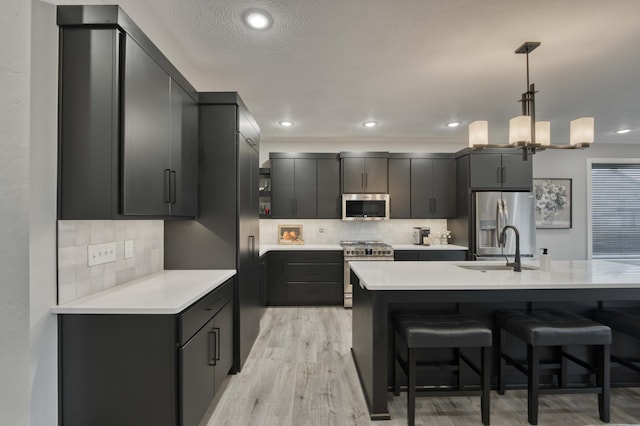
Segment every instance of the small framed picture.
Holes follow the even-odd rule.
[[[568,178],[535,178],[533,182],[535,201],[535,212],[536,228],[541,229],[567,229],[572,227],[572,180]]]
[[[278,225],[278,238],[279,244],[304,244],[302,229],[302,225]]]

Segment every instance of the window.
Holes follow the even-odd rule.
[[[640,258],[640,160],[620,162],[610,160],[601,160],[591,160],[591,257],[595,259],[600,258],[620,258],[625,257]]]

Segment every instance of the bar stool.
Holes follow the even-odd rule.
[[[432,364],[416,362],[416,348],[455,348],[458,355],[458,363],[457,367],[458,379],[457,388],[448,390],[442,389],[435,389],[419,390],[421,394],[436,396],[481,396],[481,415],[483,424],[488,425],[490,420],[490,350],[492,343],[492,334],[491,330],[478,321],[466,315],[453,311],[449,312],[419,313],[399,313],[394,316],[394,360],[394,395],[399,396],[399,380],[395,365],[400,365],[408,379],[407,412],[408,425],[414,425],[415,419],[416,373],[416,367],[425,367]],[[479,390],[463,390],[460,381],[460,365],[463,360],[468,366],[481,377],[481,385]],[[481,365],[477,366],[458,349],[469,347],[480,347]],[[406,360],[402,359],[399,352],[395,348],[395,333],[405,344],[402,349],[406,350]]]
[[[612,329],[640,340],[640,312],[636,311],[630,311],[619,309],[605,309],[600,306],[596,311],[593,319],[608,326]],[[636,360],[625,359],[617,355],[611,354],[611,360],[627,367],[635,371],[640,372],[640,361]]]
[[[498,327],[499,347],[498,393],[503,395],[505,391],[505,374],[506,361],[527,376],[528,386],[528,420],[531,425],[537,424],[539,394],[590,393],[598,393],[599,418],[605,422],[609,421],[610,380],[609,361],[611,338],[611,328],[572,313],[556,310],[532,311],[500,311],[496,313],[496,323]],[[566,359],[596,373],[596,387],[567,387]],[[504,352],[506,332],[527,343],[527,365],[522,364]],[[582,360],[566,352],[567,345],[591,345],[599,347],[597,365],[593,366]],[[560,364],[540,364],[541,347],[561,347],[561,357]],[[558,381],[560,387],[550,388],[540,388],[539,375],[541,370],[559,370]]]

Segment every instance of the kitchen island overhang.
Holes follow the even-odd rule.
[[[500,308],[523,309],[530,307],[557,307],[588,316],[601,302],[607,305],[640,308],[640,266],[597,260],[593,261],[554,261],[550,273],[532,269],[516,273],[511,270],[490,270],[493,265],[505,265],[503,262],[353,262],[352,279],[354,286],[352,345],[352,354],[372,420],[390,419],[387,407],[387,395],[389,383],[391,312],[403,309],[454,309],[458,307],[493,326],[493,312]],[[487,265],[486,270],[469,270],[464,267]]]

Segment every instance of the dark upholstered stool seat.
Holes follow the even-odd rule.
[[[527,311],[508,311],[498,312],[496,318],[498,326],[528,343],[537,346],[595,345],[611,344],[611,333],[610,328],[596,322],[570,312],[555,310]]]
[[[619,309],[597,309],[594,318],[595,320],[623,333],[640,339],[640,312],[634,311],[627,311]]]
[[[538,394],[549,393],[597,393],[600,420],[609,422],[610,412],[610,389],[609,362],[611,338],[611,328],[573,313],[557,310],[535,310],[533,311],[504,311],[496,313],[496,322],[498,326],[499,346],[498,393],[505,394],[505,368],[507,362],[526,375],[528,384],[528,420],[533,425],[537,424],[538,414]],[[567,386],[567,359],[595,373],[596,377],[595,386],[574,388]],[[527,343],[527,361],[526,365],[513,358],[505,352],[507,332]],[[566,347],[573,345],[597,346],[597,353],[595,365],[586,362],[568,352]],[[550,346],[561,347],[559,366],[541,363],[541,348]],[[540,373],[542,369],[558,371],[558,388],[540,388]]]
[[[486,347],[492,345],[492,332],[480,322],[466,315],[456,312],[447,312],[445,313],[435,313],[426,315],[419,313],[407,313],[396,315],[395,322],[397,331],[410,348],[451,348],[474,347]]]
[[[455,311],[445,312],[413,313],[397,313],[394,317],[394,368],[393,372],[394,380],[394,394],[398,396],[400,387],[396,366],[400,366],[408,377],[407,412],[407,419],[410,426],[415,423],[416,371],[416,367],[427,367],[427,365],[418,363],[416,357],[416,349],[423,348],[447,348],[454,349],[457,360],[457,388],[447,389],[442,388],[421,390],[424,394],[453,396],[460,395],[476,395],[481,397],[481,416],[483,424],[488,425],[490,420],[490,372],[491,358],[490,353],[492,342],[492,331],[480,322],[468,316]],[[463,361],[482,378],[479,390],[470,390],[463,387],[461,383],[461,370]],[[480,348],[480,367],[463,353],[460,348]],[[396,336],[405,343],[406,359],[402,358],[396,348],[395,342]],[[441,364],[431,368],[442,368]]]

